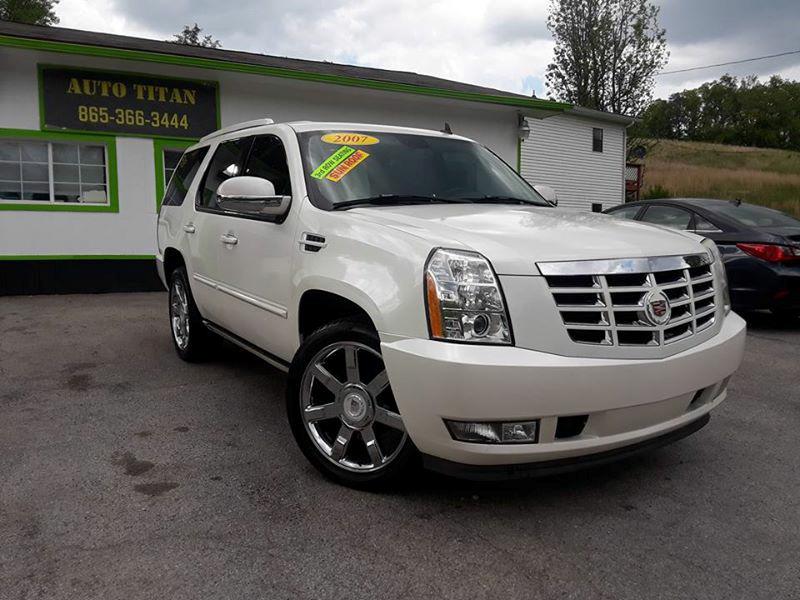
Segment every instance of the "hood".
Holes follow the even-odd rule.
[[[359,208],[349,210],[350,215],[427,239],[434,246],[470,249],[479,252],[489,259],[499,275],[537,275],[536,262],[663,256],[704,252],[698,236],[626,220],[616,219],[608,215],[551,208],[507,205],[438,204]]]

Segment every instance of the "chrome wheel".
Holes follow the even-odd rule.
[[[181,350],[185,350],[189,343],[190,328],[189,319],[189,310],[188,297],[182,281],[177,277],[173,282],[170,292],[170,317],[173,336],[176,344]]]
[[[317,353],[308,364],[302,378],[300,398],[302,419],[306,430],[318,451],[331,462],[344,469],[363,473],[374,472],[387,466],[398,456],[406,440],[405,428],[393,397],[381,355],[371,347],[355,342],[338,342],[327,346]]]

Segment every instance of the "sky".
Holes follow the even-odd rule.
[[[61,0],[56,9],[60,26],[166,40],[186,24],[197,23],[227,49],[416,72],[546,98],[545,70],[552,57],[553,42],[546,26],[548,0],[361,0],[237,0],[233,11],[230,3],[213,0]],[[653,0],[661,9],[661,25],[666,28],[670,59],[664,70],[674,70],[800,49],[800,0]],[[655,97],[665,98],[671,93],[693,87],[727,73],[740,76],[754,74],[763,78],[775,74],[800,80],[800,54],[740,65],[656,77]]]

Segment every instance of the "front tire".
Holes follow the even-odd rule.
[[[169,317],[173,343],[176,351],[180,358],[188,362],[196,362],[201,360],[205,357],[209,343],[210,332],[206,329],[193,298],[184,266],[178,267],[171,273],[169,289]]]
[[[327,477],[338,483],[357,488],[382,488],[398,482],[415,466],[417,452],[407,434],[393,395],[381,354],[378,336],[372,329],[351,321],[338,321],[322,327],[308,337],[299,350],[290,369],[287,390],[287,414],[295,439],[307,459]]]

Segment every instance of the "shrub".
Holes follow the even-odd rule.
[[[643,193],[642,198],[644,200],[648,200],[666,198],[672,197],[672,193],[667,189],[659,184],[650,187]]]

